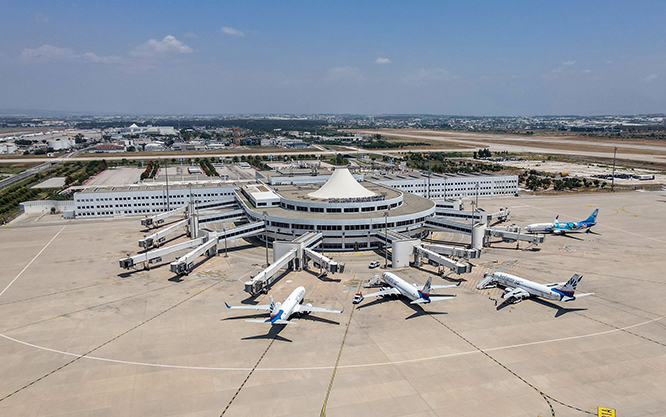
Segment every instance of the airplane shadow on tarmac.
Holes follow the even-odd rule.
[[[270,339],[273,339],[288,342],[293,342],[291,340],[278,335],[287,325],[270,325],[270,328],[267,334],[246,337],[240,339],[243,340]],[[223,318],[222,321],[234,320],[253,319],[257,319],[266,318],[266,313],[257,313],[259,314],[254,314],[238,316]]]
[[[242,340],[273,339],[288,342],[293,342],[291,340],[278,335],[287,325],[277,325],[270,325],[270,328],[267,334],[246,337],[241,339]],[[325,323],[335,325],[340,325],[339,322],[311,315],[303,315],[297,319],[300,320],[307,320]],[[265,313],[257,313],[259,314],[254,314],[230,317],[220,319],[223,321],[232,320],[255,319],[267,318]]]
[[[529,300],[537,303],[551,308],[557,310],[554,317],[557,318],[569,312],[584,311],[588,308],[573,308],[563,307],[559,305],[543,299],[537,298],[530,298]],[[513,304],[508,298],[496,307],[497,311],[499,311]]]
[[[426,311],[419,305],[411,304],[409,300],[401,296],[398,300],[415,312],[404,319],[406,320],[411,319],[422,316],[429,315],[434,315],[447,314],[449,313],[443,312]],[[379,297],[372,301],[362,305],[356,306],[357,310],[390,301],[395,301],[395,298],[389,297]]]

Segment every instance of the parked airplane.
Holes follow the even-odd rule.
[[[354,304],[358,304],[364,299],[369,297],[384,296],[404,296],[410,299],[412,304],[419,304],[450,299],[456,296],[430,296],[430,290],[435,289],[457,287],[460,283],[453,285],[431,285],[432,277],[429,277],[425,285],[420,287],[416,284],[411,285],[401,278],[394,274],[389,272],[384,272],[381,277],[383,281],[391,287],[383,287],[377,292],[365,295],[357,294],[353,301]]]
[[[508,274],[501,272],[496,272],[492,274],[486,274],[483,280],[476,286],[479,290],[497,287],[502,287],[505,292],[501,297],[515,303],[519,302],[524,299],[532,297],[541,297],[549,300],[564,301],[572,301],[578,298],[595,294],[590,293],[575,295],[576,288],[583,276],[576,274],[567,282],[546,284],[541,284]]]
[[[306,292],[304,287],[300,286],[291,293],[283,303],[275,303],[271,295],[270,300],[270,304],[266,305],[230,306],[225,302],[227,309],[243,309],[261,311],[269,311],[270,317],[265,320],[258,319],[252,320],[245,320],[246,322],[261,323],[266,323],[274,325],[296,324],[288,320],[293,315],[304,315],[312,312],[319,313],[333,313],[342,314],[343,310],[333,310],[315,307],[310,304],[302,304]]]
[[[591,227],[597,225],[596,221],[599,209],[597,208],[587,219],[579,222],[559,222],[559,214],[555,219],[553,223],[542,223],[530,224],[525,228],[528,233],[551,233],[559,235],[567,233],[580,232],[584,231],[589,232]]]

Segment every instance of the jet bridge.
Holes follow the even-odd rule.
[[[494,220],[501,222],[506,221],[509,217],[511,211],[507,208],[502,208],[497,212],[488,214],[484,209],[480,208],[473,211],[466,211],[439,207],[436,207],[435,215],[440,218],[457,220],[463,222],[470,222],[488,224]]]
[[[458,233],[468,235],[472,234],[473,223],[463,223],[443,218],[436,216],[438,217],[433,217],[427,218],[425,222],[425,226],[430,229],[448,232]]]
[[[146,252],[118,260],[120,267],[124,269],[130,269],[143,262],[145,269],[149,269],[149,265],[157,263],[162,261],[163,257],[172,253],[198,246],[203,243],[203,238],[199,238],[179,243],[169,246]]]
[[[138,242],[138,246],[148,249],[165,241],[167,236],[175,233],[181,229],[185,229],[188,224],[188,220],[186,219],[178,222],[164,229],[158,231],[150,235],[146,236]]]
[[[486,230],[486,235],[492,237],[500,237],[502,241],[512,243],[522,241],[532,244],[538,244],[543,243],[545,238],[544,234],[531,234],[522,232],[521,227],[516,225],[508,226],[490,228]]]
[[[141,219],[141,225],[148,227],[158,227],[169,217],[184,214],[189,206],[185,205],[163,213]]]
[[[288,270],[298,270],[302,268],[306,268],[308,259],[327,272],[335,273],[344,271],[344,264],[335,261],[313,250],[316,246],[320,245],[323,240],[323,235],[319,232],[307,232],[292,241],[273,241],[273,263],[265,269],[245,283],[245,291],[252,295],[256,295],[260,293],[266,293],[275,280],[280,270],[285,268]]]
[[[481,250],[477,249],[468,249],[464,247],[449,246],[437,244],[424,244],[423,247],[424,248],[441,255],[450,256],[458,258],[473,259],[479,258],[481,254]]]
[[[304,261],[303,262],[303,267],[307,269],[307,261],[312,260],[315,265],[323,269],[328,272],[335,273],[339,272],[340,273],[344,272],[344,264],[335,261],[311,249],[307,248],[303,248]]]
[[[426,219],[425,226],[431,229],[444,231],[463,234],[472,236],[472,246],[476,249],[480,249],[487,245],[487,237],[499,237],[506,242],[513,242],[522,241],[534,244],[544,243],[544,235],[540,234],[536,235],[532,235],[525,233],[521,233],[519,226],[508,226],[488,227],[482,223],[461,223],[446,219],[437,216]]]
[[[217,251],[218,240],[216,232],[206,232],[204,236],[202,236],[203,242],[202,244],[170,264],[170,268],[171,272],[181,275],[188,275],[194,268],[194,261],[200,256],[205,254],[210,257],[218,254]]]
[[[192,215],[193,209],[190,208],[190,203],[186,204],[169,211],[161,213],[141,219],[141,225],[148,227],[160,227],[165,221],[169,217],[180,215],[184,215],[188,217]],[[214,201],[196,204],[195,206],[196,210],[206,210],[227,208],[231,208],[238,205],[234,197],[230,200],[226,201]]]
[[[448,257],[435,252],[422,246],[414,246],[415,265],[420,265],[425,258],[430,263],[448,268],[453,272],[457,274],[470,273],[472,270],[472,264],[468,262],[460,262]]]
[[[269,287],[274,281],[279,270],[286,267],[288,269],[293,269],[293,262],[297,255],[297,248],[292,248],[285,253],[265,269],[245,283],[245,291],[252,295],[256,295],[260,293],[267,293]]]
[[[203,236],[191,240],[160,248],[118,260],[120,267],[124,269],[130,269],[142,263],[147,270],[151,265],[162,261],[163,257],[173,253],[182,251],[187,249],[196,248],[206,243],[205,236],[206,231],[199,231]],[[220,242],[225,239],[237,239],[252,236],[264,232],[264,221],[244,224],[230,229],[226,229],[223,231],[215,232],[215,238]]]
[[[199,231],[199,234],[202,235],[203,242],[196,248],[170,264],[170,270],[179,275],[187,275],[194,269],[194,262],[199,256],[206,255],[210,257],[218,254],[218,244],[223,240],[227,240],[231,238],[237,239],[256,235],[265,231],[264,221],[259,222],[249,223],[219,232],[204,230]]]
[[[241,209],[229,211],[205,215],[199,215],[198,220],[200,225],[212,223],[216,222],[236,220],[240,219],[245,218],[245,212]]]
[[[386,251],[389,244],[391,247],[391,268],[399,268],[409,266],[411,254],[412,254],[414,246],[421,244],[421,239],[413,238],[391,230],[384,229],[376,232],[374,236],[381,242],[385,243],[385,249]]]

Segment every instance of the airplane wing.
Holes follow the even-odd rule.
[[[393,288],[389,288],[391,289],[381,290],[377,292],[368,294],[367,295],[363,295],[363,299],[364,298],[389,295],[400,295],[400,293],[397,289]]]
[[[295,312],[310,313],[308,312],[327,313],[335,313],[340,314],[344,312],[341,310],[335,310],[322,308],[300,304],[300,305],[296,306]]]
[[[420,298],[410,302],[410,304],[417,304],[433,302],[437,301],[441,301],[451,299],[456,297],[454,296],[429,296],[427,301],[426,299]]]
[[[435,289],[452,288],[457,287],[461,285],[461,281],[460,280],[457,284],[447,285],[433,285],[432,284],[431,289]]]
[[[563,301],[572,301],[581,297],[590,296],[590,295],[594,295],[594,293],[586,293],[582,294],[575,294],[574,297],[565,297],[567,298]]]
[[[284,325],[291,324],[296,325],[297,323],[286,320],[277,320],[272,322],[270,319],[263,320],[259,319],[247,319],[249,320],[245,320],[245,322],[255,323],[270,324],[275,324]]]
[[[530,294],[526,291],[520,288],[514,288],[506,292],[502,297],[502,298],[507,299],[512,297],[519,298],[529,296]]]
[[[228,305],[225,301],[225,306],[229,309],[243,309],[259,311],[266,311],[270,310],[270,305],[257,305],[237,306],[232,306]]]

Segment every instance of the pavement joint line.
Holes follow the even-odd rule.
[[[46,374],[21,387],[14,391],[0,398],[0,402],[4,401],[12,396],[17,394],[62,369],[74,363],[92,353],[111,343],[136,329],[161,316],[181,305],[193,298],[222,282],[223,281],[215,281],[212,285],[208,286],[184,299],[159,313],[136,325],[122,333],[112,338],[83,354],[78,356]]]
[[[32,264],[44,251],[58,236],[68,225],[64,225],[49,241],[32,259],[19,273],[0,293],[0,298],[11,286]]]
[[[87,355],[85,359],[114,363],[161,368],[192,370],[221,371],[250,371],[251,368],[216,367],[194,366],[160,364],[105,358]],[[641,326],[661,320],[663,316],[655,319],[649,320],[619,329],[615,329],[583,335],[561,338],[488,348],[484,351],[496,351],[549,343],[578,339],[614,333],[622,330]],[[362,368],[369,367],[398,365],[407,363],[411,363],[455,357],[478,353],[477,349],[471,351],[461,352],[422,358],[391,362],[382,362],[365,364],[343,365],[337,367],[341,369]],[[13,338],[0,333],[0,337],[23,345],[42,350],[65,355],[78,357],[83,355],[50,348],[33,344]],[[329,370],[333,369],[333,366],[322,366],[323,367],[277,368],[263,368],[258,371],[269,371],[273,372],[288,371]]]
[[[322,407],[320,414],[320,417],[326,417],[326,409],[329,398],[335,378],[345,343],[349,330],[352,318],[354,313],[356,309],[356,305],[353,305],[344,335],[341,344],[333,370]],[[357,291],[361,288],[362,280],[359,284]]]
[[[504,369],[534,390],[545,400],[549,407],[550,411],[552,417],[556,417],[555,411],[550,400],[552,400],[557,403],[578,411],[592,415],[591,412],[569,405],[557,400],[545,393],[502,363],[459,333],[449,326],[426,311],[427,315],[458,337],[477,350],[485,356]]]
[[[174,283],[157,288],[144,292],[133,294],[113,300],[87,307],[77,310],[50,317],[40,320],[12,328],[3,330],[0,336],[5,337],[3,333],[12,331],[20,329],[48,321],[67,316],[81,312],[101,307],[123,301],[129,299],[146,295],[163,289],[170,288],[180,284]]]
[[[653,240],[662,243],[666,243],[666,241],[651,237],[639,234],[634,232],[628,231],[610,226],[602,224],[598,224],[593,227],[603,227],[614,230],[629,234],[643,238]],[[557,212],[552,210],[546,209],[540,207],[532,206],[530,205],[529,207],[548,212],[556,214],[560,214]],[[573,216],[569,216],[567,217],[571,217]]]
[[[263,359],[266,355],[269,350],[272,346],[276,339],[277,338],[273,338],[264,351],[254,366],[250,371],[233,396],[225,408],[220,415],[220,417],[223,417],[227,411],[233,403],[238,395],[241,391]]]
[[[100,282],[100,283],[93,284],[77,287],[72,288],[60,291],[40,295],[3,303],[0,303],[0,307],[11,304],[28,301],[36,299],[64,293],[83,289],[104,284],[104,283]]]
[[[624,328],[620,328],[616,326],[598,319],[579,313],[577,314],[588,319],[610,327],[619,331],[621,331],[634,336],[653,343],[661,346],[666,348],[666,343],[661,342],[628,330],[628,329]]]

